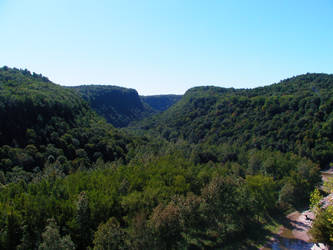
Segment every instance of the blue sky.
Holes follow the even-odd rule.
[[[127,0],[112,1],[100,0],[92,1],[78,0],[0,0],[0,65],[28,69],[46,76],[56,83],[63,85],[98,84],[118,85],[137,89],[140,95],[173,93],[181,94],[193,86],[206,85],[213,85],[225,87],[248,88],[270,84],[292,76],[309,72],[333,73],[333,0],[281,0],[277,1],[259,0],[240,0],[236,1],[210,0],[157,0],[153,1]]]

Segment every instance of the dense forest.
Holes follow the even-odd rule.
[[[148,130],[152,133],[156,133],[170,141],[176,141],[182,138],[190,143],[207,145],[207,147],[228,144],[244,146],[248,149],[262,149],[277,150],[285,153],[290,152],[308,158],[317,163],[323,168],[327,167],[333,157],[333,76],[324,74],[307,74],[285,80],[270,86],[251,89],[229,89],[214,87],[198,87],[189,90],[180,101],[165,112],[153,118],[142,121],[135,129]],[[217,157],[212,156],[211,160]]]
[[[248,90],[227,89],[214,87],[200,87],[191,89],[177,102],[178,96],[166,111],[146,118],[125,129],[119,129],[106,122],[120,119],[116,126],[125,126],[129,123],[128,116],[118,116],[119,110],[131,112],[142,103],[142,110],[154,110],[147,104],[143,104],[135,91],[112,87],[89,86],[78,89],[62,87],[51,82],[45,77],[28,71],[2,67],[0,74],[0,249],[245,249],[258,248],[271,236],[267,227],[274,218],[293,208],[306,205],[313,190],[321,184],[320,169],[328,166],[332,157],[333,101],[332,97],[333,75],[309,74],[292,78],[270,86]],[[108,94],[117,91],[125,96],[122,100],[103,96],[104,90]],[[116,111],[108,108],[114,105],[119,105]],[[109,116],[111,120],[104,119],[98,115]],[[98,108],[93,104],[98,99]],[[166,104],[161,100],[161,107]]]
[[[48,163],[59,163],[60,167],[59,171],[70,173],[81,166],[88,167],[99,159],[106,161],[122,160],[126,161],[129,152],[136,144],[135,139],[114,128],[98,116],[90,109],[88,104],[73,91],[50,82],[47,78],[31,73],[26,70],[10,69],[4,66],[0,71],[0,158],[1,156],[0,167],[5,182],[10,182],[20,179],[28,181],[41,172]]]

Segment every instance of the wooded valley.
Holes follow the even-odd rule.
[[[76,87],[64,87],[53,83],[44,76],[24,70],[4,67],[0,69],[0,249],[52,249],[99,249],[255,249],[264,244],[270,236],[267,226],[276,218],[293,209],[308,206],[311,193],[322,184],[320,170],[332,167],[333,151],[333,75],[323,74],[306,74],[290,78],[268,86],[251,89],[237,89],[208,86],[189,89],[184,95],[139,96],[136,90],[113,86],[87,85]],[[333,243],[333,221],[323,219],[322,223],[318,223],[320,241],[329,244]],[[333,215],[327,210],[322,213],[330,219]]]

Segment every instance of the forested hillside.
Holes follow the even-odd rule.
[[[25,70],[11,69],[3,66],[0,70],[0,172],[3,176],[2,183],[19,181],[21,179],[28,181],[41,174],[46,164],[54,163],[58,166],[57,171],[67,174],[80,167],[88,167],[99,159],[106,161],[113,161],[119,159],[126,159],[128,151],[133,140],[116,130],[112,126],[105,123],[90,109],[88,104],[73,91],[50,82],[47,78]]]
[[[215,87],[199,87],[190,89],[178,103],[162,114],[151,119],[145,119],[138,128],[147,130],[151,133],[157,133],[170,141],[176,141],[180,138],[195,144],[219,145],[228,144],[243,146],[247,149],[262,149],[277,150],[285,153],[290,152],[306,157],[318,163],[323,167],[327,167],[333,157],[333,116],[332,112],[333,106],[333,75],[319,74],[307,74],[285,80],[270,86],[251,89],[227,89]]]
[[[142,122],[140,126],[121,130],[115,128],[95,113],[76,90],[59,86],[42,76],[28,71],[2,67],[0,74],[0,249],[127,249],[249,249],[258,247],[271,237],[267,227],[274,225],[274,219],[292,208],[306,205],[311,192],[321,184],[319,164],[327,165],[331,154],[332,124],[332,76],[320,74],[299,76],[268,87],[246,90],[225,89],[214,87],[200,87],[189,90],[181,100],[161,114]],[[124,100],[133,94],[124,110],[139,106],[136,91],[123,94]],[[81,93],[91,103],[96,93],[102,94],[101,87],[90,87]],[[121,125],[128,117],[119,116]]]
[[[74,89],[90,104],[91,108],[95,110],[98,114],[102,116],[110,123],[116,127],[123,127],[127,126],[130,122],[142,119],[154,113],[154,112],[149,106],[142,102],[136,90],[119,87],[115,86],[105,85],[84,85],[76,87],[71,87]]]
[[[180,95],[154,95],[150,96],[141,96],[141,99],[151,107],[155,110],[161,112],[166,110],[170,107],[176,103],[180,100],[182,96]]]

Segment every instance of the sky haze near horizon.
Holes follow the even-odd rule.
[[[221,0],[201,1],[197,0],[139,1],[124,0],[120,1],[54,0],[0,0],[1,45],[0,50],[0,66],[23,68],[45,75],[52,81],[60,85],[73,86],[85,84],[108,84],[137,89],[140,95],[159,94],[182,94],[191,87],[205,85],[240,88],[251,88],[270,84],[292,76],[309,72],[326,73],[333,73],[333,0],[313,0],[275,1],[253,0],[227,1]]]

